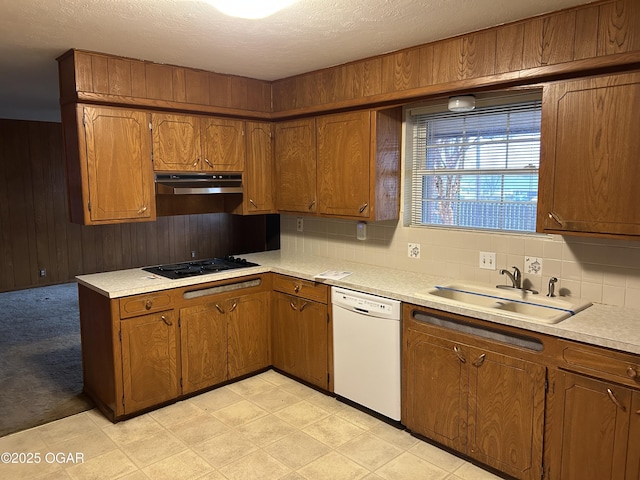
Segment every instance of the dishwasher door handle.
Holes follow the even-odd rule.
[[[354,311],[364,314],[369,314],[369,311],[364,309],[356,308],[358,307],[353,307]]]

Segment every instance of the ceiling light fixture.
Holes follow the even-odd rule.
[[[474,110],[476,104],[476,100],[474,95],[464,95],[458,96],[450,97],[448,103],[448,110],[454,112],[468,112]]]
[[[229,16],[250,19],[258,19],[265,18],[285,8],[299,0],[205,0],[221,12]]]

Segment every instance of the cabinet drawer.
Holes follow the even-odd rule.
[[[276,275],[274,278],[273,287],[274,290],[293,295],[310,300],[312,300],[326,304],[328,301],[328,288],[326,285],[287,276]]]
[[[634,387],[640,387],[640,357],[635,355],[609,351],[585,345],[579,345],[564,341],[562,341],[562,368],[595,376]]]
[[[171,303],[172,299],[170,294],[166,293],[153,293],[148,294],[124,298],[120,300],[120,318],[127,318],[143,314],[156,312],[167,308]]]

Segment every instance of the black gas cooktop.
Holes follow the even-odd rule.
[[[258,266],[258,264],[250,262],[245,259],[231,256],[227,256],[222,258],[216,258],[186,262],[148,267],[142,269],[145,271],[172,279],[177,279],[216,273],[228,270],[247,267]]]

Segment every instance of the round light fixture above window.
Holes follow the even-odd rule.
[[[454,96],[449,98],[448,105],[448,110],[454,112],[468,112],[474,110],[476,104],[476,100],[474,95],[462,95],[460,96]]]
[[[205,0],[221,12],[230,16],[248,19],[256,19],[265,18],[281,10],[298,1],[299,0]]]

